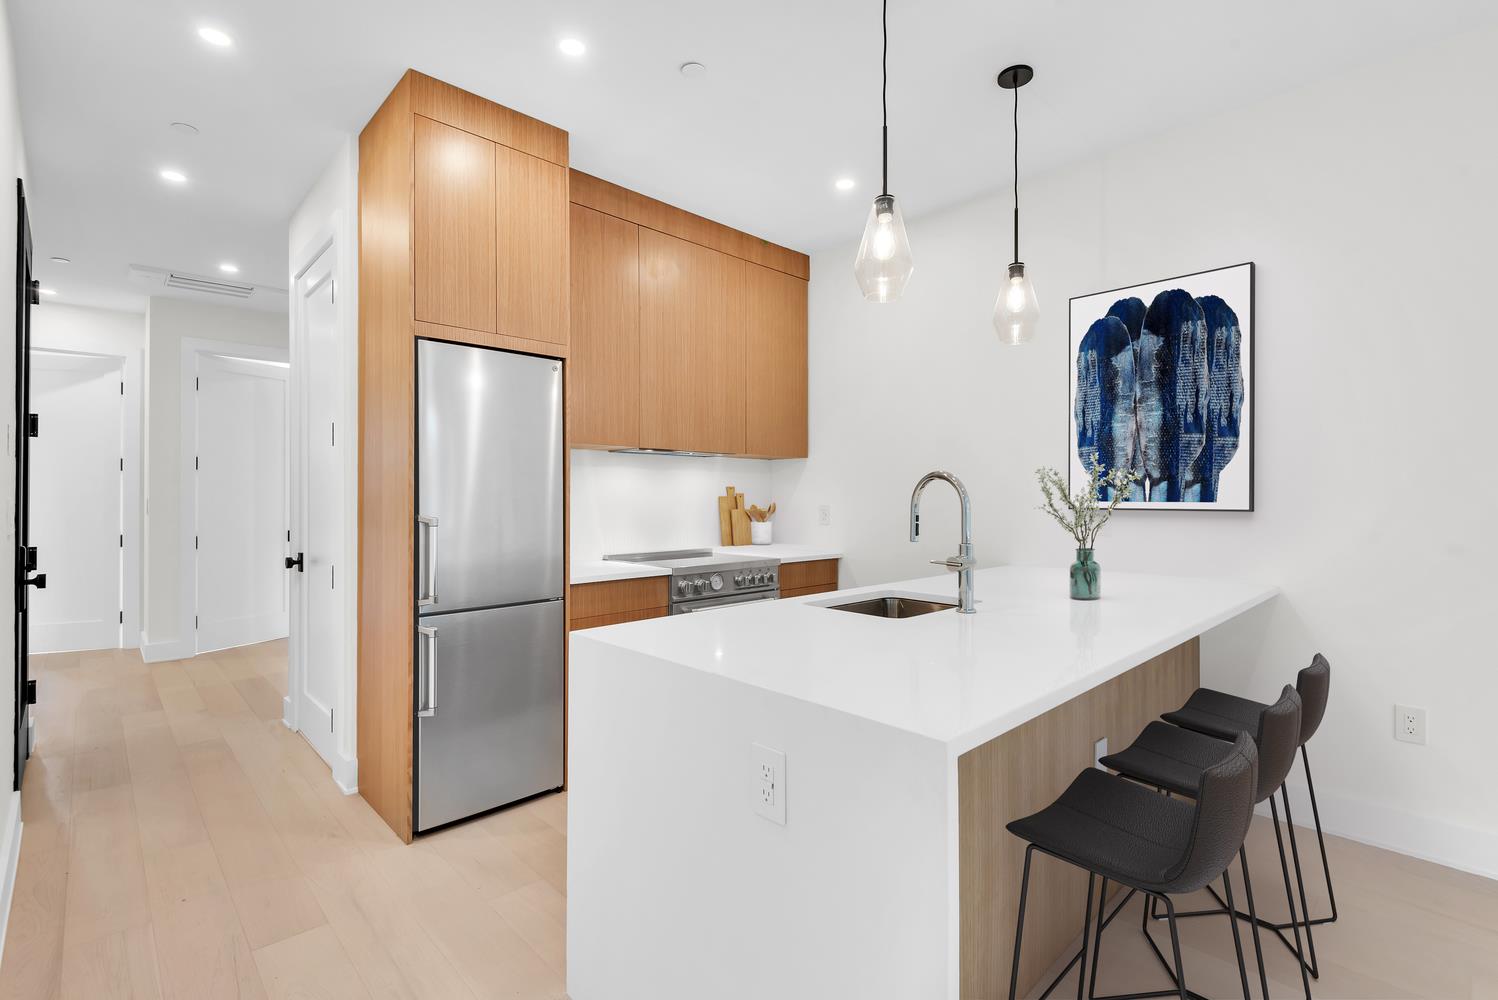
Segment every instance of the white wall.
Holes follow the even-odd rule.
[[[0,176],[7,188],[0,196],[0,274],[5,274],[4,292],[0,292],[0,317],[15,317],[15,261],[16,207],[14,177],[27,178],[7,0],[0,0]],[[14,676],[15,651],[13,629],[9,626],[0,628],[0,662],[8,679],[0,685],[0,718],[4,723],[4,737],[0,739],[0,821],[0,948],[14,884],[14,866],[19,848],[21,825],[19,793],[9,791],[14,764],[13,728],[15,715]],[[7,452],[0,466],[0,523],[8,554],[15,551],[14,517],[15,479],[14,459],[15,421],[15,350],[0,350],[0,411],[7,428]],[[14,588],[0,587],[0,605],[7,623],[14,621]],[[7,343],[14,345],[15,335],[13,325]],[[45,222],[32,216],[33,226]],[[0,323],[13,324],[13,320],[0,319]]]
[[[343,396],[340,439],[349,445],[341,449],[345,518],[341,552],[336,560],[340,578],[350,583],[343,589],[342,620],[334,626],[342,630],[344,662],[337,669],[342,681],[334,710],[335,740],[340,760],[333,763],[335,779],[345,791],[355,791],[357,780],[356,686],[357,676],[357,547],[358,307],[358,143],[355,135],[345,137],[318,179],[291,218],[288,229],[289,289],[294,304],[298,277],[322,253],[330,240],[337,255],[336,304],[344,349],[342,371],[335,377]],[[292,337],[292,370],[294,393],[300,391],[300,381],[305,375],[297,344]],[[304,626],[297,606],[292,615],[292,657],[300,656],[299,637]],[[321,448],[308,448],[306,439],[314,430],[302,427],[300,447],[313,457],[325,454]],[[295,506],[305,498],[307,485],[293,480]],[[288,322],[295,323],[295,304]],[[315,429],[320,444],[322,428]]]
[[[182,609],[180,551],[181,517],[181,352],[183,339],[217,340],[285,348],[287,344],[287,319],[285,314],[153,296],[149,301],[146,315],[147,345],[145,466],[146,526],[144,633],[140,644],[147,659],[191,654],[191,635],[184,632],[184,615],[190,622],[191,609]]]
[[[784,512],[777,540],[838,544],[845,552],[844,583],[871,583],[925,572],[924,559],[955,550],[956,500],[931,493],[921,545],[906,542],[908,493],[919,473],[942,466],[963,477],[972,492],[979,562],[1070,562],[1069,540],[1036,511],[1035,467],[1067,467],[1067,297],[1247,260],[1256,261],[1256,513],[1122,513],[1101,537],[1104,600],[1109,569],[1255,576],[1282,586],[1277,604],[1209,636],[1203,669],[1209,682],[1234,661],[1253,665],[1246,694],[1268,698],[1320,649],[1335,667],[1329,712],[1311,748],[1324,820],[1332,830],[1498,876],[1498,797],[1492,794],[1489,732],[1498,679],[1487,622],[1498,595],[1488,524],[1498,471],[1486,448],[1498,348],[1486,297],[1493,284],[1498,132],[1491,127],[1498,33],[1487,31],[1153,136],[1042,178],[1022,177],[1023,247],[1044,311],[1039,340],[1018,350],[998,345],[988,318],[1009,251],[1007,193],[908,223],[917,268],[904,301],[884,308],[861,301],[851,273],[856,232],[846,245],[814,256],[811,292],[811,459],[774,465],[774,486]],[[1429,708],[1429,746],[1402,745],[1391,738],[1395,702]],[[833,506],[833,526],[816,528],[816,505]]]
[[[746,495],[748,503],[766,506],[772,501],[770,461],[765,460],[657,455],[635,455],[577,449],[571,454],[571,558],[575,561],[594,560],[606,554],[713,546],[721,544],[716,498],[730,485]]]
[[[124,370],[126,419],[134,425],[126,434],[125,578],[123,645],[130,649],[138,644],[141,621],[140,612],[144,581],[142,552],[144,539],[144,490],[141,466],[145,424],[144,391],[144,367],[146,332],[145,315],[44,301],[32,311],[32,348],[124,357]]]

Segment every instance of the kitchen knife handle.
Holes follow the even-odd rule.
[[[421,584],[417,598],[417,606],[428,606],[437,604],[438,543],[437,539],[438,517],[419,514],[416,519],[418,526],[418,538],[420,542],[422,571]]]
[[[430,718],[436,715],[435,683],[437,664],[437,643],[438,631],[435,627],[418,626],[417,631],[424,641],[419,644],[422,651],[418,672],[420,694],[416,716],[420,718]]]

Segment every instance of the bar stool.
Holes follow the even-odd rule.
[[[1307,785],[1330,908],[1329,916],[1310,918],[1301,866],[1287,791],[1282,786],[1281,795],[1290,832],[1289,841],[1299,892],[1301,915],[1300,925],[1305,928],[1311,976],[1319,979],[1319,968],[1312,930],[1313,926],[1332,923],[1339,917],[1306,746],[1323,719],[1329,694],[1330,664],[1319,651],[1308,666],[1298,671],[1296,688],[1302,702],[1299,750]],[[1254,719],[1268,707],[1262,703],[1209,689],[1196,690],[1182,708],[1161,717],[1174,725],[1229,741],[1246,727],[1251,730]],[[1296,919],[1293,914],[1290,922],[1257,921],[1261,926],[1274,931],[1287,948],[1291,945],[1284,933]]]
[[[1082,772],[1050,807],[1008,824],[1007,830],[1027,843],[1016,929],[1009,998],[1015,1000],[1032,857],[1037,850],[1090,873],[1077,996],[1082,998],[1095,880],[1101,878],[1097,925],[1092,943],[1091,1000],[1134,1000],[1175,995],[1182,1000],[1198,997],[1186,987],[1173,895],[1194,892],[1221,877],[1230,900],[1232,891],[1228,867],[1241,848],[1252,817],[1259,759],[1252,739],[1243,732],[1222,759],[1202,772],[1195,804],[1157,794],[1134,782],[1093,768]],[[1173,957],[1173,989],[1096,998],[1096,976],[1109,880],[1163,903],[1169,924]],[[1230,920],[1245,1000],[1249,999],[1249,982],[1236,920]],[[1145,937],[1161,963],[1171,969],[1145,925]]]
[[[1126,777],[1169,793],[1196,799],[1204,773],[1232,752],[1233,747],[1218,738],[1159,722],[1151,722],[1131,745],[1118,753],[1103,756],[1098,763]],[[1301,731],[1302,701],[1295,688],[1286,685],[1277,703],[1262,708],[1246,732],[1251,734],[1259,755],[1255,802],[1272,801],[1294,764]],[[1246,851],[1241,846],[1238,855],[1247,899],[1263,997],[1269,998],[1268,985]],[[1276,815],[1275,826],[1287,903],[1294,923],[1295,902]],[[1294,951],[1300,963],[1305,996],[1310,1000],[1311,991],[1305,954],[1300,945],[1299,923],[1295,923],[1296,947]],[[1178,919],[1213,914],[1238,914],[1234,907],[1224,902],[1222,908],[1177,914]]]

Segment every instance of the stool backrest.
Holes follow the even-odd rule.
[[[1256,802],[1258,757],[1252,737],[1246,732],[1240,734],[1226,758],[1203,773],[1190,840],[1180,866],[1162,891],[1176,893],[1196,891],[1220,876],[1240,849],[1249,828]]]
[[[1330,678],[1330,664],[1320,652],[1314,655],[1311,664],[1299,672],[1296,686],[1302,702],[1300,743],[1304,744],[1313,736],[1322,721],[1328,699]]]
[[[1259,756],[1256,802],[1266,801],[1281,786],[1294,763],[1302,731],[1302,700],[1295,688],[1286,684],[1278,701],[1264,710],[1260,717],[1256,742]]]

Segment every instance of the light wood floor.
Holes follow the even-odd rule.
[[[15,897],[0,972],[0,998],[214,997],[299,998],[558,998],[564,995],[565,796],[551,796],[402,846],[360,797],[342,795],[309,745],[281,724],[286,644],[278,642],[148,666],[131,650],[36,656],[38,738],[23,790],[24,830]]]
[[[0,973],[0,1000],[129,996],[313,998],[561,998],[564,994],[565,796],[552,796],[402,845],[360,798],[341,795],[315,753],[280,723],[285,673],[284,643],[272,643],[176,662],[145,666],[132,651],[36,657],[38,742],[23,792],[24,835],[16,891]],[[1498,883],[1335,838],[1329,840],[1343,918],[1315,935],[1324,971],[1314,995],[1325,1000],[1498,1000]],[[1210,997],[1240,997],[1227,923],[1213,917],[1183,923],[1188,985]],[[1105,934],[1099,992],[1163,988],[1167,983],[1140,936],[1138,911],[1131,908]],[[1268,917],[1284,915],[1283,890],[1267,824],[1250,836],[1257,902]],[[1300,996],[1294,961],[1277,942],[1265,940],[1273,997]],[[1302,859],[1314,865],[1314,837],[1302,830]],[[1323,913],[1325,891],[1311,877],[1312,909]],[[1075,996],[1074,975],[1056,995]]]

